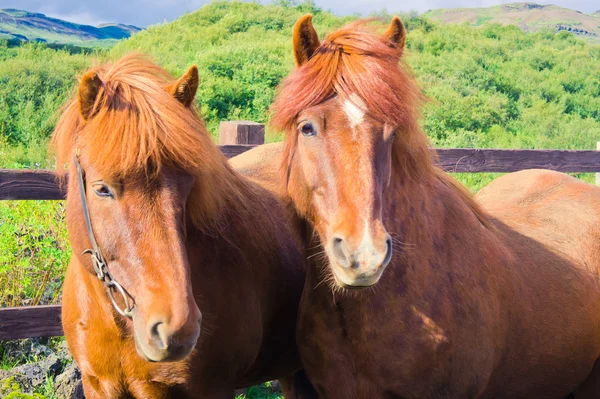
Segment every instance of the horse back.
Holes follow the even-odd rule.
[[[527,170],[506,175],[495,180],[477,194],[477,199],[489,214],[500,222],[509,226],[517,232],[542,244],[553,251],[569,258],[579,265],[587,268],[596,273],[600,270],[600,187],[589,184],[562,173],[545,170]]]

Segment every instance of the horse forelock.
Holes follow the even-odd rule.
[[[196,225],[204,225],[207,217],[215,216],[221,203],[238,202],[236,198],[243,195],[241,187],[235,179],[229,177],[232,173],[225,159],[212,142],[204,123],[194,109],[185,107],[170,94],[166,87],[175,80],[166,71],[141,55],[127,55],[115,62],[93,68],[103,82],[92,110],[92,116],[86,119],[81,116],[78,96],[74,95],[65,107],[52,136],[52,146],[56,156],[58,175],[66,173],[66,165],[72,165],[73,156],[77,153],[101,175],[107,178],[117,179],[132,176],[143,176],[151,178],[158,175],[164,167],[174,168],[188,173],[196,178],[196,189],[192,191],[193,205],[189,210]]]
[[[340,103],[350,103],[357,107],[361,107],[365,114],[397,128],[400,134],[395,146],[395,160],[400,169],[405,168],[407,174],[418,177],[424,172],[430,172],[433,163],[429,148],[429,141],[420,129],[418,121],[421,106],[425,98],[408,69],[401,62],[399,49],[389,46],[363,21],[357,21],[330,34],[323,42],[309,61],[296,69],[285,79],[278,89],[277,96],[271,109],[272,115],[271,125],[276,129],[287,132],[283,166],[284,176],[288,175],[288,167],[296,147],[296,137],[293,133],[297,118],[302,111],[336,96],[341,99]]]
[[[165,165],[173,166],[195,174],[202,160],[211,156],[203,142],[209,137],[204,123],[193,110],[184,108],[165,88],[173,79],[165,70],[140,55],[128,55],[116,62],[93,68],[103,82],[96,99],[91,116],[87,121],[80,115],[77,95],[69,101],[57,125],[52,138],[60,171],[62,166],[71,162],[72,151],[77,148],[102,175],[118,177],[136,173],[155,174]]]
[[[387,45],[363,22],[359,21],[351,24],[332,33],[325,39],[309,61],[292,72],[279,88],[277,97],[272,108],[273,116],[272,123],[274,127],[283,130],[289,129],[301,111],[336,95],[345,100],[355,94],[365,102],[366,110],[378,119],[396,126],[404,126],[418,117],[418,108],[424,97],[405,67],[399,67],[399,57],[398,50]]]

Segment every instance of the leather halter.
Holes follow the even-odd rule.
[[[84,250],[82,254],[89,254],[92,259],[92,264],[97,277],[103,282],[107,289],[110,300],[116,311],[123,316],[131,319],[134,304],[130,305],[129,296],[122,286],[112,278],[108,270],[108,266],[96,241],[93,231],[86,196],[85,178],[83,169],[76,155],[74,160],[78,176],[79,189],[84,218],[89,238],[92,248]],[[114,291],[118,292],[124,300],[125,305],[124,309],[120,308],[115,299],[114,295]]]

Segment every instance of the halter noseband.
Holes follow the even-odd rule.
[[[108,266],[96,241],[93,231],[88,207],[86,197],[86,192],[84,171],[76,155],[74,160],[78,176],[79,189],[84,217],[88,235],[92,248],[84,250],[82,254],[89,254],[92,259],[92,264],[97,278],[103,282],[107,289],[110,300],[116,311],[123,316],[131,319],[134,304],[130,306],[128,294],[120,284],[112,278],[108,270]],[[117,303],[113,294],[113,290],[117,291],[123,299],[125,304],[125,309],[121,309]]]

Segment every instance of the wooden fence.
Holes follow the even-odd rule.
[[[479,173],[484,172],[513,172],[526,169],[540,168],[572,173],[597,173],[597,184],[600,180],[600,141],[598,151],[548,150],[509,150],[487,149],[437,149],[441,168],[449,172]],[[60,317],[60,305],[8,308],[0,308],[0,340],[37,337],[61,336],[62,332]],[[53,171],[37,170],[0,170],[0,200],[63,200],[66,193],[57,185]],[[221,122],[219,137],[219,148],[229,158],[242,153],[256,146],[264,143],[264,125],[246,121]]]

